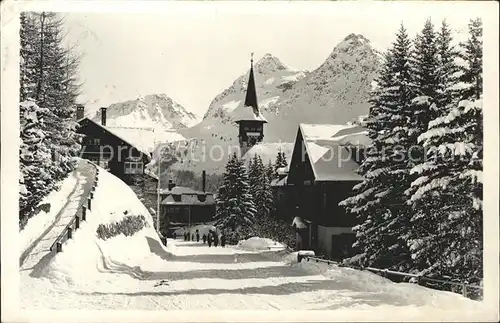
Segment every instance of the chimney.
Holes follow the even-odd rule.
[[[169,180],[168,183],[168,190],[170,191],[176,186],[175,183],[174,184],[172,180]]]
[[[202,172],[202,191],[205,192],[206,192],[206,172],[204,169]]]
[[[77,105],[76,108],[76,120],[80,120],[84,118],[84,106],[82,105]]]
[[[102,107],[100,108],[101,112],[101,124],[102,126],[106,126],[106,112],[107,108],[106,107]]]

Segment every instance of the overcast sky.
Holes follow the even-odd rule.
[[[249,67],[250,52],[255,52],[255,60],[270,52],[291,68],[312,70],[318,67],[332,51],[335,45],[350,33],[360,33],[372,41],[377,48],[386,49],[394,39],[394,35],[402,21],[412,37],[421,29],[426,18],[430,17],[438,25],[445,17],[452,27],[466,36],[468,19],[482,15],[480,6],[460,6],[455,2],[436,4],[429,2],[424,6],[404,4],[390,6],[374,5],[342,6],[337,2],[299,6],[285,1],[278,6],[242,7],[232,6],[230,10],[221,3],[211,6],[198,6],[198,10],[175,10],[150,8],[154,13],[141,12],[137,13],[123,13],[75,12],[66,14],[66,24],[68,31],[68,42],[78,45],[78,50],[84,54],[80,67],[81,77],[84,82],[82,99],[89,111],[119,101],[133,99],[140,95],[156,93],[165,93],[189,110],[202,116],[215,96],[228,86]]]

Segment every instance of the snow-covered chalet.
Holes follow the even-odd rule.
[[[101,108],[101,123],[96,122],[85,116],[83,105],[78,105],[76,118],[79,125],[77,132],[84,135],[81,145],[80,157],[91,161],[108,171],[122,180],[131,187],[139,198],[150,211],[154,214],[156,209],[158,177],[150,171],[145,166],[151,162],[153,149],[155,148],[155,134],[153,130],[148,128],[120,127],[111,127],[106,125],[106,108]]]
[[[297,249],[312,249],[318,254],[339,260],[350,255],[352,244],[356,238],[351,228],[356,224],[356,217],[348,216],[344,208],[338,205],[339,202],[350,196],[354,185],[360,182],[362,178],[357,172],[359,165],[363,158],[365,148],[370,142],[365,128],[355,125],[313,124],[300,124],[298,130],[287,175],[282,175],[278,182],[274,183],[283,193],[281,198],[286,200],[281,209],[297,229]]]

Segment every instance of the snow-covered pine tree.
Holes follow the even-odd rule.
[[[285,167],[289,164],[287,162],[285,153],[280,149],[279,150],[276,158],[275,165],[275,170],[277,170],[279,168]]]
[[[63,49],[63,19],[59,17],[57,13],[49,12],[31,13],[37,23],[39,35],[34,72],[36,85],[35,92],[36,103],[41,107],[51,109],[52,117],[45,120],[44,125],[47,132],[51,134],[48,140],[54,157],[51,165],[56,180],[60,179],[75,167],[72,156],[79,148],[76,130],[77,125],[74,119],[75,113],[75,100],[77,95],[76,72],[78,61],[70,58],[71,53]]]
[[[242,160],[234,153],[228,161],[223,177],[223,184],[220,188],[217,200],[218,209],[214,220],[216,225],[223,230],[227,230],[237,234],[233,238],[236,240],[246,235],[252,228],[256,211],[255,205],[251,194],[247,171]]]
[[[441,115],[430,123],[428,131],[419,137],[419,141],[427,148],[427,159],[424,163],[415,167],[411,172],[420,176],[412,185],[410,190],[412,203],[422,210],[411,219],[417,230],[411,239],[413,255],[422,274],[440,277],[450,277],[458,280],[479,283],[483,276],[482,257],[482,100],[482,71],[481,67],[482,53],[481,24],[479,19],[469,24],[470,38],[463,46],[465,52],[461,54],[464,62],[461,68],[460,83],[456,84],[454,79],[450,78],[448,83],[440,86],[449,89],[449,95],[453,98],[455,89],[459,94],[460,103],[452,99],[445,109],[440,109]],[[450,67],[447,74],[453,75],[454,67]]]
[[[50,117],[50,110],[38,107],[33,100],[28,100],[20,104],[20,114],[23,116],[20,119],[20,171],[23,182],[21,189],[19,203],[20,212],[19,217],[21,229],[36,206],[42,199],[47,194],[54,189],[56,183],[50,168],[46,168],[45,165],[50,165],[51,161],[51,151],[47,144],[47,138],[48,134],[44,131],[42,125],[45,119]]]
[[[372,94],[370,111],[367,121],[367,126],[372,143],[367,149],[366,156],[359,170],[365,179],[354,187],[354,195],[338,204],[346,207],[348,212],[358,217],[359,224],[353,228],[356,233],[357,240],[354,245],[357,254],[346,262],[401,270],[408,270],[411,266],[411,260],[406,241],[408,233],[408,216],[405,200],[404,192],[408,178],[407,159],[408,147],[407,128],[410,119],[413,95],[411,90],[411,80],[410,57],[411,43],[405,29],[402,25],[396,36],[396,40],[385,56],[385,62],[377,82],[378,86]]]
[[[439,82],[438,71],[439,64],[438,55],[438,48],[436,40],[437,36],[434,30],[434,26],[429,18],[425,24],[420,34],[417,35],[414,41],[414,49],[412,55],[412,70],[414,93],[415,97],[412,102],[413,106],[410,122],[407,135],[409,141],[413,146],[412,157],[419,163],[423,154],[423,149],[417,143],[418,136],[427,130],[428,123],[437,117],[438,108],[436,104],[437,92]]]
[[[271,181],[277,178],[277,174],[275,170],[275,166],[272,163],[270,159],[266,168],[266,172],[269,179]]]
[[[78,136],[75,131],[77,125],[74,121],[74,105],[78,87],[76,83],[78,60],[71,55],[71,51],[64,51],[62,47],[63,32],[62,21],[55,13],[43,13],[25,13],[21,14],[20,83],[20,98],[24,100],[20,110],[20,123],[25,126],[27,130],[21,129],[21,145],[20,164],[21,172],[25,172],[24,181],[24,192],[31,197],[29,202],[25,201],[25,197],[21,196],[20,219],[32,215],[33,208],[23,204],[38,203],[42,196],[50,191],[54,187],[49,184],[54,183],[65,177],[75,167],[71,155],[79,149]],[[30,162],[29,149],[25,147],[32,142],[34,133],[44,138],[39,156],[35,154],[36,166]],[[43,177],[43,181],[32,171],[34,166]],[[38,122],[33,122],[32,116],[28,121],[27,116],[36,114]],[[42,189],[40,185],[44,182],[48,184]],[[30,113],[34,109],[37,113]]]
[[[32,14],[23,11],[20,15],[20,102],[23,102],[29,98],[34,99],[35,97],[36,82],[35,75],[36,61],[38,57],[38,50],[36,46],[39,44],[38,38],[39,36],[36,22]]]
[[[251,193],[254,198],[255,203],[258,217],[261,217],[269,215],[271,211],[273,203],[273,196],[271,188],[270,181],[268,177],[266,169],[260,156],[256,154],[254,155],[253,160],[249,169],[250,189]]]
[[[444,151],[436,148],[446,141],[445,136],[431,136],[426,140],[417,142],[426,150],[425,159],[413,166],[410,174],[414,177],[410,187],[406,192],[411,198],[407,202],[412,208],[412,215],[411,219],[412,227],[409,238],[409,242],[416,271],[433,276],[439,276],[443,274],[436,267],[441,261],[442,251],[445,246],[442,242],[445,236],[449,236],[447,225],[449,214],[454,212],[455,204],[454,198],[455,192],[446,190],[446,182],[453,177],[449,162],[450,154],[440,154]],[[451,44],[452,40],[451,33],[447,24],[443,21],[441,29],[436,39],[437,51],[437,57],[435,78],[439,82],[424,93],[420,87],[418,90],[426,102],[433,102],[434,110],[438,117],[445,116],[451,111],[454,93],[452,89],[456,82],[455,50]],[[430,132],[434,131],[430,126]],[[428,130],[424,136],[428,136]]]

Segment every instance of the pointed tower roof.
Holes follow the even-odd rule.
[[[260,121],[267,122],[263,115],[259,111],[258,103],[256,91],[255,80],[253,68],[253,52],[251,55],[251,66],[249,74],[249,77],[246,94],[244,105],[244,113],[238,118],[237,122],[244,120],[256,120]],[[252,110],[249,109],[251,106]]]
[[[257,93],[256,95],[255,81],[253,69],[253,54],[252,52],[251,61],[251,65],[247,89],[245,100],[245,107],[253,107],[255,113],[256,111],[256,114],[258,110]]]

